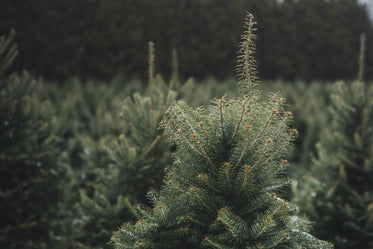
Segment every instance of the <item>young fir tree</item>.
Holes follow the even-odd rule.
[[[169,108],[161,124],[161,128],[165,129],[171,141],[176,143],[177,149],[172,166],[167,168],[163,187],[158,194],[150,190],[147,196],[153,204],[153,208],[139,208],[141,218],[134,224],[126,223],[113,235],[112,242],[116,249],[129,248],[286,248],[331,248],[330,244],[315,238],[308,233],[310,222],[297,216],[297,207],[280,197],[282,188],[291,182],[283,172],[288,162],[282,157],[297,131],[288,128],[288,123],[291,118],[291,114],[283,110],[283,99],[277,94],[273,94],[263,101],[254,87],[257,81],[254,60],[254,27],[253,16],[249,14],[247,20],[247,30],[243,36],[239,58],[238,72],[243,95],[234,99],[222,98],[214,101],[207,109],[201,108],[193,109],[180,100]]]
[[[295,189],[295,201],[314,219],[319,221],[316,225],[316,230],[320,237],[333,241],[337,248],[360,248],[367,249],[373,247],[373,146],[373,87],[366,85],[360,81],[356,81],[351,84],[339,82],[333,86],[329,111],[332,118],[332,126],[325,131],[318,146],[318,155],[314,161],[311,173],[302,179],[302,185]]]
[[[62,188],[60,180],[63,175],[63,168],[57,165],[54,148],[54,136],[52,132],[52,124],[54,115],[53,108],[49,102],[40,100],[35,93],[38,83],[25,72],[18,74],[13,73],[7,76],[5,71],[17,54],[15,45],[11,45],[14,37],[13,31],[8,39],[0,37],[0,179],[0,218],[1,222],[0,233],[0,247],[12,249],[23,248],[51,248],[55,241],[50,235],[54,229],[59,212],[56,207],[62,194]]]

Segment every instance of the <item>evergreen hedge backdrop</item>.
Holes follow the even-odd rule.
[[[257,57],[261,79],[299,79],[308,80],[325,79],[330,80],[346,78],[352,79],[356,77],[359,40],[360,33],[366,33],[368,42],[373,40],[373,29],[366,8],[357,4],[358,0],[286,0],[282,1],[270,0],[113,0],[68,0],[60,1],[38,0],[14,0],[1,2],[0,13],[0,34],[7,34],[12,27],[17,31],[17,40],[19,44],[20,56],[15,65],[16,69],[27,68],[32,75],[60,81],[75,75],[84,79],[93,78],[110,79],[120,72],[128,78],[135,76],[143,79],[143,68],[147,65],[146,55],[147,41],[153,41],[157,46],[158,71],[167,77],[170,68],[170,58],[173,47],[178,51],[181,77],[192,76],[202,79],[210,75],[222,79],[234,76],[234,64],[243,21],[246,11],[250,10],[259,20]],[[368,67],[373,67],[373,43],[369,42],[367,46],[366,62]],[[372,79],[373,73],[369,70],[365,77]]]

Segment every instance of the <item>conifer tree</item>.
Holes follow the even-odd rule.
[[[117,180],[116,184],[121,196],[125,197],[128,203],[145,203],[146,199],[144,198],[146,191],[150,188],[158,189],[161,181],[163,169],[168,163],[173,145],[167,142],[167,138],[163,135],[163,131],[158,130],[158,125],[162,118],[162,115],[176,98],[176,92],[172,90],[171,91],[159,75],[155,76],[154,69],[154,45],[151,41],[149,44],[149,80],[146,92],[143,94],[136,92],[131,96],[125,98],[122,110],[120,116],[127,122],[129,129],[116,137],[114,142],[105,146],[111,160],[110,167],[116,170]],[[136,219],[137,215],[132,206],[128,206],[129,211],[126,215],[126,219],[131,220]]]
[[[330,244],[315,238],[308,233],[310,223],[305,219],[297,216],[297,207],[281,198],[281,190],[292,181],[282,172],[288,163],[282,156],[298,131],[288,128],[288,123],[292,118],[290,113],[284,111],[283,106],[284,99],[277,94],[272,94],[263,100],[255,87],[257,83],[254,55],[254,46],[255,30],[253,16],[249,14],[247,20],[247,30],[243,36],[238,62],[238,72],[241,95],[233,99],[223,97],[213,101],[209,107],[193,109],[182,101],[175,102],[168,110],[160,126],[177,146],[172,165],[166,169],[164,184],[159,193],[149,191],[147,196],[154,205],[150,208],[139,208],[140,219],[134,224],[126,223],[113,235],[112,242],[116,249],[133,248],[290,248],[331,248]]]
[[[336,248],[358,248],[367,249],[373,247],[373,149],[373,87],[358,80],[350,84],[343,82],[339,82],[333,85],[329,114],[332,118],[332,125],[323,133],[322,138],[317,148],[317,157],[313,160],[312,171],[301,180],[295,190],[295,200],[312,219],[318,220],[316,227],[317,234],[322,238],[334,241]]]
[[[52,123],[54,115],[53,108],[49,102],[40,100],[35,91],[38,83],[25,72],[19,74],[13,73],[7,76],[5,71],[9,66],[17,54],[16,45],[13,45],[14,31],[8,39],[0,37],[0,179],[0,218],[1,222],[0,235],[0,247],[12,249],[23,248],[50,248],[54,241],[50,236],[53,232],[58,213],[57,204],[62,194],[60,180],[63,175],[63,168],[58,166],[55,159],[54,142],[54,135],[52,131]]]

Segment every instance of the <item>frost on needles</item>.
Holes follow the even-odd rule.
[[[153,208],[139,208],[140,218],[135,224],[126,223],[112,236],[112,243],[117,249],[132,248],[176,248],[180,249],[217,248],[226,249],[252,248],[332,248],[331,244],[317,239],[308,233],[310,225],[306,219],[297,216],[297,207],[286,200],[280,197],[284,189],[291,181],[284,171],[287,165],[287,160],[283,158],[297,131],[288,127],[293,115],[283,109],[284,99],[275,93],[265,98],[260,98],[260,92],[253,88],[256,84],[254,52],[254,25],[253,16],[248,13],[246,25],[247,30],[243,36],[239,55],[238,70],[239,84],[242,90],[240,96],[232,100],[225,97],[213,101],[209,107],[193,109],[182,101],[175,102],[168,110],[160,126],[177,146],[172,165],[167,168],[163,186],[159,193],[149,192],[147,196]]]

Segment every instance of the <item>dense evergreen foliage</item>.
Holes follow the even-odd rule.
[[[15,0],[1,4],[0,15],[9,23],[0,22],[0,32],[13,23],[19,31],[21,58],[13,67],[18,51],[13,30],[7,39],[0,37],[0,248],[98,249],[103,248],[245,248],[249,245],[253,248],[330,248],[330,244],[315,238],[308,233],[334,243],[337,248],[372,248],[372,167],[373,87],[364,81],[364,75],[371,77],[371,34],[365,11],[355,0],[285,0],[280,4],[273,1],[219,1],[203,0],[159,1],[159,5],[151,1],[104,1],[100,0],[23,2]],[[248,20],[249,31],[244,34],[239,55],[238,70],[240,93],[236,94],[237,80],[218,81],[212,77],[202,81],[180,75],[179,71],[201,77],[211,73],[218,78],[226,74],[233,58],[244,11],[250,5],[261,18],[258,49],[254,50],[253,20]],[[90,78],[93,70],[102,78],[113,77],[118,67],[126,74],[140,72],[148,81],[146,86],[141,79],[129,81],[119,74],[110,81],[68,79],[61,84],[32,77],[25,71],[16,74],[14,69],[28,66],[35,75],[48,70],[47,78],[61,78],[77,75]],[[277,77],[278,70],[287,78],[295,77],[294,70],[303,78],[358,77],[356,82],[339,82],[331,86],[328,82],[282,81],[266,81],[258,85],[254,56],[256,51],[264,77]],[[361,31],[367,31],[363,39],[358,73],[358,39]],[[148,62],[146,62],[146,42],[148,38],[157,41],[157,50],[150,41]],[[33,18],[34,27],[20,26],[26,18]],[[167,80],[155,72],[168,72],[170,67],[172,72]],[[55,54],[58,49],[66,53],[69,62]],[[313,232],[308,220],[301,215],[310,216],[315,223]],[[96,13],[99,20],[92,25],[91,13]],[[26,37],[35,37],[39,50],[32,49],[35,43]],[[120,32],[128,22],[135,28]],[[77,33],[85,37],[87,43],[78,41]],[[112,52],[124,45],[126,53]],[[149,74],[144,74],[145,63],[149,63]],[[12,20],[15,9],[21,18]],[[295,192],[289,193],[290,178]],[[82,71],[78,63],[83,63],[88,67]],[[178,30],[178,23],[189,23]],[[174,36],[181,31],[188,37]],[[132,37],[133,44],[122,37]],[[81,53],[70,54],[78,47]],[[288,129],[292,123],[298,130]],[[301,55],[300,50],[313,56]],[[104,40],[98,33],[106,35]]]
[[[330,117],[325,110],[330,100],[329,94],[331,85],[326,82],[317,82],[307,83],[300,81],[290,82],[276,81],[274,82],[266,82],[260,86],[262,89],[267,92],[275,90],[281,92],[282,95],[286,97],[288,108],[291,112],[295,113],[294,118],[294,126],[298,129],[299,134],[295,140],[294,145],[290,148],[288,158],[290,162],[289,172],[292,176],[297,178],[299,174],[301,174],[309,170],[312,166],[312,160],[317,153],[316,144],[321,139],[324,128],[328,126],[330,122]]]
[[[124,221],[134,220],[138,217],[134,207],[139,204],[148,205],[145,195],[149,188],[158,190],[164,170],[174,146],[167,142],[158,127],[162,115],[177,95],[190,101],[196,105],[206,103],[211,94],[228,92],[229,85],[218,86],[215,81],[210,80],[203,87],[190,78],[185,84],[181,84],[178,80],[175,57],[174,62],[173,77],[168,85],[162,78],[154,73],[154,44],[150,43],[149,81],[148,86],[144,89],[140,83],[135,81],[125,84],[122,78],[118,78],[109,84],[99,84],[93,81],[83,83],[75,79],[70,80],[61,87],[48,87],[40,95],[52,97],[58,113],[58,120],[54,126],[59,140],[59,150],[63,151],[63,155],[60,160],[71,167],[66,181],[64,202],[58,207],[65,211],[64,216],[60,223],[60,230],[58,234],[61,248],[109,248],[108,243],[112,233]],[[178,89],[178,93],[170,89]]]
[[[116,137],[112,137],[104,143],[101,141],[96,148],[103,150],[104,156],[108,159],[105,165],[99,165],[92,157],[92,153],[86,156],[85,163],[92,162],[84,166],[95,178],[90,185],[90,194],[85,188],[80,189],[82,199],[77,205],[80,215],[85,218],[80,225],[81,238],[78,239],[88,248],[98,248],[107,247],[112,232],[125,220],[135,220],[137,216],[134,206],[138,204],[146,204],[145,195],[149,188],[158,189],[164,166],[168,163],[172,148],[172,144],[167,143],[161,132],[157,128],[162,115],[176,95],[174,91],[162,91],[152,83],[150,92],[145,97],[136,92],[130,97],[125,98],[120,117],[126,121],[129,128]]]
[[[0,247],[12,249],[31,248],[50,248],[54,241],[53,234],[59,213],[57,205],[62,195],[62,186],[60,180],[63,176],[64,170],[55,158],[55,137],[53,133],[54,109],[49,101],[43,101],[35,92],[39,85],[25,72],[7,76],[5,71],[17,54],[16,46],[11,43],[15,33],[13,31],[9,38],[0,37],[0,177],[0,218],[1,222],[0,235]]]
[[[74,75],[84,78],[95,77],[109,79],[119,72],[129,77],[136,75],[144,79],[143,69],[146,65],[146,51],[147,41],[153,40],[159,46],[157,52],[159,72],[166,76],[170,69],[169,58],[173,47],[179,52],[180,70],[182,78],[192,75],[200,79],[212,75],[221,79],[233,76],[236,48],[239,42],[240,27],[247,9],[251,9],[260,21],[258,50],[257,57],[262,79],[301,79],[305,80],[355,78],[357,70],[357,59],[360,33],[367,33],[368,42],[373,40],[373,28],[366,9],[358,4],[358,0],[287,0],[283,1],[269,0],[140,0],[78,0],[51,1],[47,0],[13,0],[2,2],[0,10],[0,33],[6,33],[11,26],[17,30],[20,47],[20,58],[16,63],[18,68],[27,68],[34,75],[52,79],[65,79]],[[373,67],[373,43],[369,42],[367,49],[367,68]],[[372,79],[373,73],[369,70],[365,77]]]
[[[299,204],[313,219],[318,220],[316,227],[317,234],[322,238],[334,241],[337,248],[373,248],[373,211],[372,207],[373,197],[372,187],[373,179],[373,160],[372,156],[373,146],[373,87],[365,84],[359,80],[352,83],[339,82],[335,84],[332,92],[330,110],[332,125],[324,129],[321,141],[318,147],[318,154],[314,161],[312,168],[312,175],[307,175],[299,181],[299,186],[295,192],[295,199]]]
[[[62,159],[70,168],[65,189],[65,197],[59,208],[65,211],[59,234],[61,248],[102,248],[110,236],[111,229],[123,219],[125,204],[121,198],[113,193],[111,188],[105,189],[109,181],[113,184],[113,176],[108,173],[108,167],[110,159],[106,152],[104,146],[112,142],[117,135],[128,130],[128,125],[118,115],[122,107],[122,98],[128,94],[125,89],[120,91],[114,86],[110,87],[96,82],[87,82],[83,84],[76,80],[70,80],[65,89],[58,87],[49,91],[61,98],[54,101],[59,112],[58,123],[55,127],[59,138],[59,149],[64,152]],[[112,203],[114,198],[116,202]]]
[[[262,100],[255,88],[257,81],[254,56],[255,50],[253,39],[255,40],[253,16],[249,14],[247,20],[247,30],[243,36],[239,58],[238,72],[242,95],[233,99],[223,97],[214,101],[208,108],[193,109],[182,101],[175,102],[168,110],[161,124],[172,142],[176,143],[177,151],[173,158],[173,164],[166,168],[165,183],[159,193],[150,190],[147,195],[153,207],[139,209],[140,218],[135,224],[127,223],[112,237],[115,248],[280,248],[331,248],[330,244],[319,240],[308,234],[309,226],[308,221],[296,215],[297,209],[294,205],[279,197],[284,186],[288,185],[291,180],[287,178],[283,171],[288,162],[283,157],[289,144],[297,133],[295,129],[288,129],[288,123],[292,116],[290,112],[285,112],[282,106],[284,99],[277,94],[273,94]]]

